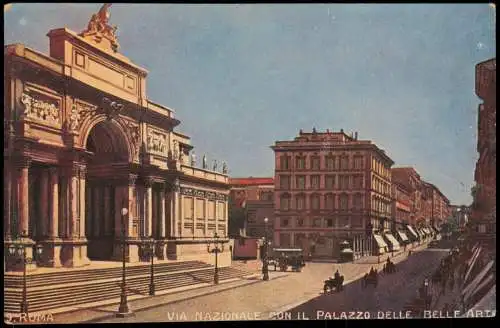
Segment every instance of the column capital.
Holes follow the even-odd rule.
[[[134,186],[136,183],[138,176],[139,175],[133,174],[129,174],[127,179],[128,186]]]
[[[153,183],[154,183],[154,179],[151,177],[144,177],[143,180],[144,185],[148,188],[152,187]]]

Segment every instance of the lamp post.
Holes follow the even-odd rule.
[[[155,242],[152,236],[150,236],[150,240],[148,241],[144,241],[143,245],[145,252],[149,258],[151,262],[149,263],[151,264],[150,269],[150,276],[149,293],[150,297],[155,295],[154,274],[154,250]]]
[[[214,235],[214,240],[210,241],[210,239],[207,244],[207,252],[210,253],[214,253],[215,255],[215,263],[214,280],[214,284],[218,284],[219,283],[218,264],[218,254],[224,251],[224,241],[220,239],[216,232]]]
[[[9,247],[9,252],[11,255],[21,257],[18,261],[21,261],[23,265],[23,283],[22,296],[22,300],[20,304],[20,313],[28,315],[29,305],[28,307],[27,292],[27,264],[31,264],[36,259],[33,257],[27,257],[26,246],[18,243],[19,244],[11,244]],[[41,245],[36,245],[36,255],[41,255],[43,249]],[[26,231],[23,231],[22,237],[27,237]]]
[[[269,280],[268,263],[268,218],[266,217],[264,218],[265,228],[264,247],[263,266],[262,271],[263,275],[263,279],[264,281],[268,281]]]
[[[122,275],[121,294],[119,308],[116,314],[117,317],[125,317],[132,314],[129,308],[127,303],[126,282],[126,256],[125,252],[126,246],[125,234],[126,236],[125,218],[128,214],[128,210],[125,206],[121,210],[122,242]]]

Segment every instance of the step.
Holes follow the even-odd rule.
[[[104,269],[89,270],[74,272],[60,272],[55,275],[52,273],[47,273],[51,276],[45,276],[48,274],[33,275],[27,276],[27,283],[31,286],[46,285],[53,281],[57,281],[62,283],[65,281],[77,282],[75,281],[85,281],[96,276],[102,277],[122,275],[122,268],[108,268]],[[181,264],[159,264],[155,265],[155,271],[160,272],[177,271],[200,268],[208,268],[212,266],[202,262],[192,263],[188,265],[184,262]],[[4,283],[5,287],[10,287],[10,285],[18,284],[22,283],[22,276],[16,276],[8,275],[4,277]],[[150,271],[150,266],[144,265],[146,266],[134,267],[130,267],[126,269],[127,274],[132,275]]]
[[[66,291],[64,298],[56,289],[55,294],[35,299],[28,298],[31,311],[36,311],[45,310],[67,306],[81,304],[88,302],[96,301],[96,297],[100,300],[110,299],[117,297],[121,294],[121,288],[104,289],[101,287],[97,288],[93,288],[84,292],[77,293],[73,290]],[[201,283],[189,275],[184,277],[179,277],[174,282],[167,280],[162,280],[155,283],[155,289],[160,290],[171,289]],[[130,293],[130,289],[136,289],[146,296],[148,292],[149,280],[141,279],[128,283],[128,295],[133,295],[137,293]],[[228,268],[222,268],[219,272],[221,280],[229,279],[243,276],[249,273],[233,268]],[[9,312],[9,310],[15,312],[19,311],[19,301],[16,305],[16,300],[20,300],[19,296],[15,298],[9,297],[5,301],[5,311]],[[206,280],[206,282],[211,282],[213,275],[213,270],[203,270],[204,272],[197,271],[196,278]]]

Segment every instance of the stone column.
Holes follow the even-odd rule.
[[[78,231],[79,232],[78,237],[82,240],[86,240],[85,231],[86,213],[85,208],[86,200],[85,196],[86,184],[86,170],[85,168],[81,168],[79,172],[79,207],[80,223]]]
[[[29,168],[31,164],[31,160],[27,157],[21,156],[14,160],[15,170],[15,190],[14,190],[18,215],[17,228],[19,235],[16,239],[10,242],[12,244],[16,244],[25,248],[26,254],[28,258],[32,258],[34,241],[28,236],[29,228]],[[13,271],[23,271],[22,259],[16,255],[13,259],[9,258],[9,260],[6,264],[6,270]],[[28,271],[32,271],[37,267],[33,264],[29,264],[25,267]]]
[[[145,183],[145,190],[146,212],[146,228],[145,233],[146,237],[148,237],[152,235],[152,203],[152,190],[153,180],[149,178],[144,181]]]
[[[111,213],[111,192],[110,187],[106,185],[104,188],[104,236],[108,236],[111,231],[112,226],[110,223],[112,222]]]
[[[218,224],[219,218],[219,212],[218,208],[219,206],[217,198],[216,197],[214,201],[215,213],[215,233],[218,234],[219,228],[218,230],[219,222]]]
[[[41,169],[40,172],[40,213],[39,217],[40,221],[40,234],[43,238],[47,237],[48,233],[49,217],[48,209],[49,201],[48,203],[49,189],[48,185],[49,181],[49,173],[47,169]]]
[[[208,236],[208,199],[205,198],[204,201],[204,214],[203,212],[204,220],[204,235],[207,236]]]
[[[93,225],[92,234],[96,239],[100,237],[100,233],[101,217],[101,203],[100,186],[96,185],[92,188],[93,206],[92,220]]]
[[[91,264],[87,256],[87,243],[86,239],[81,237],[81,224],[85,225],[84,221],[85,215],[81,216],[83,211],[84,213],[85,207],[81,207],[82,202],[84,202],[85,196],[80,194],[84,191],[84,184],[82,189],[81,181],[84,177],[85,168],[81,165],[77,163],[72,163],[65,169],[67,177],[66,181],[69,198],[69,214],[66,220],[68,227],[68,234],[67,239],[62,248],[61,257],[62,264],[66,267],[79,267]]]
[[[29,168],[31,164],[31,160],[28,158],[21,158],[18,162],[17,192],[18,210],[18,230],[21,235],[25,235],[22,237],[29,237],[27,236],[29,229]]]
[[[162,185],[162,187],[159,192],[159,211],[158,215],[159,225],[159,240],[157,243],[156,251],[156,255],[159,259],[163,260],[165,257],[165,250],[166,228],[166,203],[165,190]]]
[[[48,191],[50,210],[47,231],[48,238],[42,242],[43,247],[42,262],[38,265],[52,267],[61,267],[61,240],[59,237],[59,189],[58,191],[59,183],[59,170],[56,166],[49,169],[49,186]]]

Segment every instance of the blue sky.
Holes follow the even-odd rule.
[[[397,5],[375,4],[248,4],[244,5],[114,4],[111,8],[111,23],[117,25],[121,53],[149,71],[147,90],[150,99],[172,108],[182,122],[179,130],[191,136],[196,154],[227,161],[231,176],[273,176],[274,156],[270,147],[275,141],[293,138],[302,129],[358,131],[360,139],[371,139],[388,153],[398,166],[414,166],[423,178],[439,187],[452,203],[471,203],[470,190],[476,158],[477,107],[480,102],[474,92],[474,70],[477,63],[496,56],[494,9],[487,4],[403,4]],[[48,52],[47,31],[65,26],[77,32],[85,28],[91,15],[100,8],[100,4],[14,4],[5,10],[5,43],[19,42],[43,52]]]

